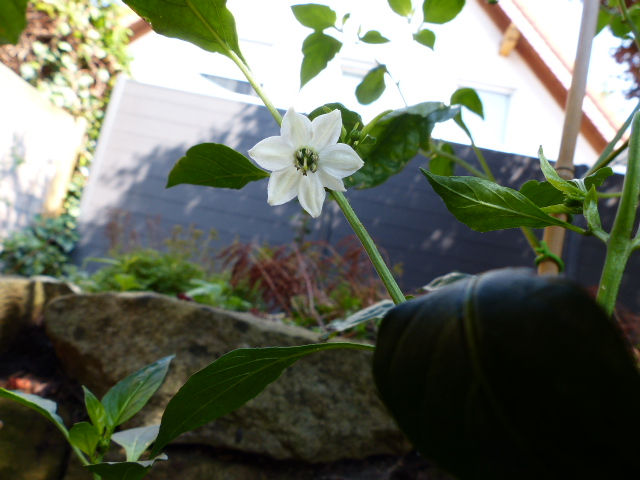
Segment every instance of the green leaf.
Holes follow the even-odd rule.
[[[449,158],[445,156],[438,154],[436,149],[435,155],[430,159],[429,164],[429,170],[436,175],[451,176],[454,174],[455,167],[455,163]],[[441,150],[452,155],[456,155],[453,148],[450,144],[445,144],[441,146]]]
[[[637,453],[640,449],[640,376],[635,355],[625,340],[617,323],[604,312],[581,286],[557,276],[539,276],[527,269],[501,269],[457,282],[416,300],[400,304],[390,311],[380,326],[373,363],[374,378],[380,397],[409,439],[423,456],[458,479],[489,480],[631,479],[637,477]]]
[[[125,378],[112,387],[103,397],[102,402],[105,408],[109,427],[113,428],[127,421],[141,409],[160,386],[164,379],[168,370],[170,363],[174,356],[172,355],[151,364]]]
[[[220,53],[229,57],[236,55],[243,58],[239,47],[234,17],[226,7],[226,0],[122,0],[141,17],[148,21],[156,32],[163,35],[184,40],[194,44],[207,51]]]
[[[542,182],[539,182],[535,180],[530,180],[521,187],[519,191],[537,206],[540,207],[547,207],[553,205],[562,204],[565,198],[565,195],[554,187],[551,183],[546,181]]]
[[[581,180],[584,184],[586,191],[590,191],[592,187],[599,187],[603,184],[606,179],[614,174],[612,167],[605,167],[598,170],[591,175]]]
[[[189,379],[170,401],[163,415],[160,431],[151,454],[156,455],[162,448],[179,435],[203,425],[237,409],[256,396],[268,385],[279,378],[284,369],[290,366],[306,355],[320,351],[344,348],[366,349],[371,350],[372,346],[368,345],[345,343],[325,343],[291,347],[276,347],[233,350],[193,375]]]
[[[74,446],[80,449],[84,453],[91,457],[94,455],[97,445],[101,438],[101,436],[96,427],[87,422],[81,422],[74,425],[69,431],[69,442]]]
[[[586,192],[582,192],[575,184],[570,181],[562,179],[548,161],[544,155],[542,147],[540,147],[538,154],[542,171],[545,177],[554,187],[567,195],[574,197],[583,198]]]
[[[118,432],[112,435],[111,440],[125,449],[127,462],[134,462],[138,460],[142,454],[155,440],[159,431],[160,425],[151,425],[143,427],[134,428]]]
[[[340,50],[343,44],[333,37],[320,32],[314,32],[305,39],[302,47],[303,59],[301,67],[300,78],[302,87],[321,72]]]
[[[449,273],[442,276],[436,278],[426,285],[418,289],[427,292],[432,292],[440,289],[457,282],[462,280],[469,279],[475,276],[460,272],[454,271]]]
[[[425,46],[433,50],[435,45],[436,37],[435,33],[431,30],[424,28],[413,35],[414,40],[420,44]]]
[[[424,0],[423,7],[424,21],[428,23],[443,24],[453,20],[461,11],[465,4],[465,0]]]
[[[85,404],[90,420],[100,433],[106,425],[106,411],[104,407],[94,394],[84,386],[83,386]]]
[[[147,461],[127,462],[109,462],[89,465],[85,466],[86,469],[95,474],[99,475],[102,480],[139,480],[143,478],[157,461],[163,461],[169,458],[163,454]]]
[[[247,157],[224,145],[211,143],[205,143],[191,147],[182,158],[178,161],[169,174],[167,188],[181,184],[189,184],[223,188],[242,189],[248,182],[260,180],[269,176],[269,173],[255,166]]]
[[[459,111],[461,107],[449,107],[440,102],[426,102],[397,110],[384,116],[373,128],[369,134],[377,140],[374,144],[360,143],[357,148],[357,152],[366,164],[353,175],[345,179],[345,187],[370,188],[381,184],[391,176],[400,172],[417,154],[420,148],[428,148],[432,130],[436,123],[445,121],[455,116]]]
[[[343,320],[335,320],[326,325],[327,330],[330,332],[342,332],[352,328],[358,325],[382,318],[389,310],[395,306],[393,301],[385,299],[357,312]],[[324,336],[328,337],[330,334]]]
[[[472,112],[484,119],[483,105],[481,100],[476,91],[471,88],[460,88],[453,93],[450,100],[451,105],[458,104],[463,106]]]
[[[609,236],[602,228],[601,221],[598,209],[598,196],[594,186],[592,186],[585,198],[583,210],[584,216],[588,223],[589,229],[596,237],[606,243],[608,242]]]
[[[337,20],[336,12],[326,5],[316,4],[301,4],[291,6],[294,15],[298,22],[304,26],[319,31],[336,26],[335,25]]]
[[[379,31],[371,30],[366,32],[363,36],[358,38],[363,42],[370,44],[382,44],[390,42],[390,40],[382,35],[381,35]]]
[[[360,104],[369,105],[380,97],[386,88],[384,76],[387,72],[387,69],[385,65],[379,65],[368,72],[356,89],[356,96]]]
[[[475,231],[482,232],[519,227],[543,228],[550,225],[564,226],[565,223],[545,213],[525,196],[516,191],[486,180],[469,176],[455,176],[449,177],[435,175],[425,170],[421,169],[438,195],[443,199],[447,208],[457,219]]]
[[[0,397],[10,399],[22,404],[36,411],[55,424],[65,437],[67,440],[69,437],[69,433],[65,426],[63,421],[59,415],[56,414],[57,406],[56,402],[34,395],[25,393],[18,391],[13,391],[0,388]]]
[[[321,115],[328,113],[327,110],[332,111],[337,109],[341,111],[342,122],[347,132],[350,132],[357,128],[361,130],[363,127],[363,121],[361,116],[357,113],[350,110],[340,103],[329,103],[315,109],[308,114],[308,118],[312,120]]]
[[[596,31],[596,35],[609,25],[610,21],[611,23],[612,16],[606,9],[602,8],[600,8],[598,18]]]
[[[0,3],[0,45],[9,44],[14,44],[18,43],[20,35],[26,26],[26,14],[27,0],[2,0]]]
[[[412,0],[388,0],[388,3],[391,9],[397,14],[404,17],[409,17],[413,14]]]

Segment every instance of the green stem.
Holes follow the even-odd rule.
[[[493,174],[481,151],[475,144],[470,135],[469,137],[471,141],[471,145],[487,177],[491,181],[496,182],[495,176]]]
[[[627,170],[624,181],[622,195],[607,247],[607,252],[604,266],[598,290],[597,300],[609,317],[613,314],[616,300],[625,267],[633,248],[633,243],[631,238],[640,192],[640,114],[636,114],[633,119],[631,132]]]
[[[396,305],[405,301],[405,297],[383,259],[378,249],[361,222],[356,215],[346,198],[341,192],[331,191],[332,195],[342,210],[347,220],[360,240],[375,268],[379,276]]]
[[[426,156],[429,156],[433,154],[436,154],[442,157],[447,158],[461,166],[474,175],[485,180],[489,180],[488,176],[461,158],[456,155],[447,152],[437,148],[436,148],[427,153],[426,151]]]
[[[619,0],[618,2],[620,6],[624,20],[628,25],[633,34],[636,45],[639,50],[640,48],[640,33],[626,6],[625,0]]]
[[[523,234],[525,238],[528,242],[534,253],[537,253],[537,250],[541,245],[540,241],[535,234],[532,228],[528,227],[520,227],[520,229]]]

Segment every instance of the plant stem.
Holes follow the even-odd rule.
[[[596,300],[610,317],[613,313],[616,300],[625,267],[633,248],[633,243],[631,238],[640,192],[640,112],[633,117],[627,170],[624,181],[622,195],[607,247],[607,253]]]
[[[332,195],[342,210],[347,220],[360,240],[375,268],[385,287],[396,305],[405,301],[405,297],[383,259],[378,249],[361,222],[356,215],[346,198],[341,192],[331,191]]]
[[[429,155],[435,154],[448,159],[459,165],[464,168],[471,173],[479,178],[489,180],[489,177],[479,170],[458,156],[437,148],[435,148],[429,152],[425,152],[426,156],[431,156]]]

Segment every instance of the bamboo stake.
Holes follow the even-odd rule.
[[[573,179],[575,171],[573,161],[577,141],[582,121],[582,106],[586,91],[587,76],[591,53],[593,39],[595,35],[600,3],[599,0],[584,0],[580,30],[571,84],[568,94],[565,110],[566,111],[559,154],[555,167],[560,177],[566,180]],[[552,253],[561,256],[564,243],[565,229],[555,226],[545,228],[543,238]],[[538,274],[558,274],[558,265],[553,261],[548,259],[541,262],[538,268]],[[557,215],[561,219],[566,221],[566,215]]]

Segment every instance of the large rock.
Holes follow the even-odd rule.
[[[33,323],[38,321],[42,315],[43,309],[47,302],[56,297],[77,292],[77,287],[65,282],[61,282],[50,277],[39,276],[30,278],[7,275],[0,275],[0,355],[6,352],[20,332]]]
[[[166,381],[147,408],[135,417],[129,426],[159,423],[164,407],[189,376],[231,350],[244,347],[289,346],[320,342],[319,336],[307,330],[273,323],[245,314],[228,312],[155,294],[125,294],[103,293],[62,297],[50,303],[45,312],[45,327],[60,359],[70,375],[99,395],[121,379],[148,364],[170,354],[176,354]],[[317,353],[304,358],[286,370],[280,379],[267,387],[261,395],[236,411],[178,439],[182,442],[229,448],[280,459],[300,460],[310,462],[329,462],[347,458],[363,458],[375,455],[405,455],[410,448],[376,396],[370,368],[371,352],[345,349]]]

